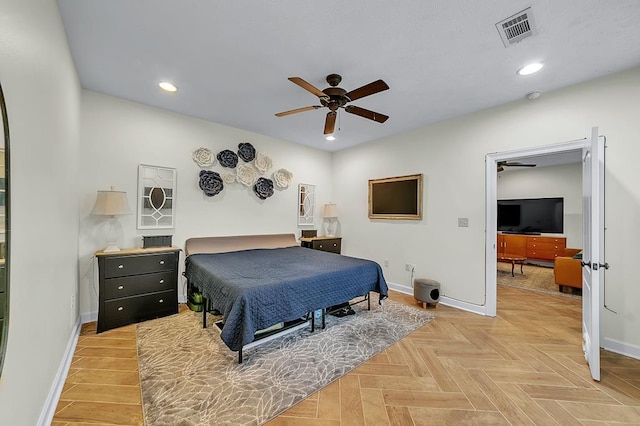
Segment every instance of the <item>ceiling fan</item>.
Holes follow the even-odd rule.
[[[532,164],[516,162],[502,161],[498,161],[497,164],[497,172],[501,172],[506,169],[503,168],[506,167],[535,167],[536,165],[537,164]]]
[[[326,135],[334,133],[337,112],[339,108],[343,108],[346,112],[360,116],[383,124],[389,118],[388,116],[353,105],[346,105],[350,102],[389,89],[389,86],[382,80],[378,80],[348,92],[338,86],[343,78],[337,74],[331,74],[326,77],[326,81],[331,86],[321,91],[312,85],[299,77],[290,77],[289,80],[318,97],[321,105],[313,105],[274,114],[279,117],[306,111],[314,110],[319,108],[326,107],[330,110],[327,114],[325,122],[324,133]]]

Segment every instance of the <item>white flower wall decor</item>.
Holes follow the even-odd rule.
[[[258,152],[254,161],[255,165],[255,166],[260,172],[265,173],[269,171],[272,167],[272,161],[271,157],[267,154],[262,152]]]
[[[192,154],[192,158],[195,163],[201,168],[208,167],[214,164],[215,158],[212,151],[204,147],[197,148]]]
[[[281,168],[272,173],[270,177],[266,175],[273,167],[273,161],[269,154],[262,152],[258,152],[252,144],[248,142],[238,143],[237,153],[232,150],[226,149],[218,152],[216,162],[216,154],[206,147],[201,147],[192,152],[192,158],[199,168],[208,168],[215,165],[222,167],[221,171],[207,170],[201,170],[199,176],[199,185],[207,197],[212,197],[218,194],[226,188],[239,188],[243,186],[252,189],[252,193],[260,199],[265,200],[275,194],[274,189],[281,190],[287,189],[292,183],[293,175],[289,170]],[[210,179],[215,185],[215,190],[204,191],[209,186],[201,184],[203,179]],[[238,187],[237,182],[243,185]],[[206,174],[203,178],[202,172]]]
[[[278,188],[286,189],[291,183],[293,176],[291,172],[285,169],[279,169],[278,171],[274,172],[272,177],[275,183]]]
[[[238,182],[239,182],[246,186],[250,186],[254,184],[257,180],[259,178],[259,174],[257,170],[252,165],[248,164],[242,164],[237,167],[237,171],[236,175]]]
[[[233,184],[235,181],[236,183],[236,175],[232,173],[228,172],[226,172],[221,174],[222,179],[225,184]]]

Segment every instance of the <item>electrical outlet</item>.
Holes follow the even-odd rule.
[[[467,218],[458,218],[458,227],[468,227],[469,225],[469,219]]]
[[[406,263],[405,266],[405,271],[409,272],[413,272],[415,270],[415,266],[414,264]]]
[[[385,267],[389,267],[389,260],[387,259],[386,258],[383,262],[383,263]]]

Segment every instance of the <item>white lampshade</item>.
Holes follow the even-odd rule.
[[[103,251],[108,252],[121,251],[117,244],[119,223],[116,216],[119,215],[131,214],[128,203],[126,191],[115,191],[112,186],[111,190],[103,191],[96,191],[98,192],[95,204],[91,214],[96,215],[110,216],[108,223],[108,228],[106,236],[107,246]]]
[[[324,206],[323,217],[326,218],[334,218],[338,217],[336,204],[329,203],[331,204],[325,204]]]
[[[131,214],[128,203],[126,191],[116,191],[112,190],[98,191],[97,198],[93,209],[91,213],[93,215],[102,215],[111,216]]]

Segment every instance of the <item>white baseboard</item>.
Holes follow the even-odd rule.
[[[444,305],[456,308],[462,310],[481,315],[486,316],[486,306],[473,304],[444,296],[440,296],[440,302]]]
[[[38,426],[46,426],[51,424],[53,419],[58,402],[64,386],[73,357],[78,340],[81,328],[80,317],[73,328],[63,357],[42,410],[38,422]]]
[[[640,347],[636,345],[628,344],[630,343],[621,342],[617,340],[608,338],[603,338],[603,348],[606,350],[630,357],[636,359],[640,360]]]
[[[98,312],[94,311],[94,312],[85,313],[81,314],[80,319],[81,324],[97,321],[98,316]]]
[[[477,305],[466,302],[461,301],[443,296],[441,296],[439,303],[448,306],[463,310],[481,315],[486,315],[485,306]],[[413,288],[394,283],[387,282],[389,289],[403,293],[409,295],[413,295]]]

